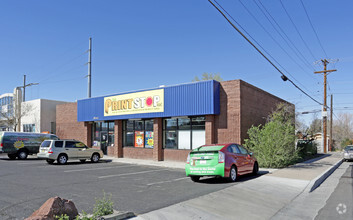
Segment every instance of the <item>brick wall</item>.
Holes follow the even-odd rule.
[[[189,152],[191,152],[191,150],[180,150],[168,149],[164,149],[164,160],[169,161],[179,161],[186,162],[187,157]]]
[[[153,149],[143,148],[128,147],[124,147],[123,149],[123,153],[124,157],[128,158],[141,159],[153,160]]]
[[[221,82],[220,93],[220,114],[214,117],[214,143],[223,143],[234,142],[244,144],[244,139],[248,138],[247,131],[253,125],[257,125],[264,124],[268,115],[275,109],[278,103],[284,102],[293,105],[273,95],[247,83],[241,80],[232,80],[230,81]],[[206,119],[208,118],[208,123],[212,123],[212,119],[209,115]],[[211,139],[206,138],[206,143],[209,144]],[[211,127],[209,124],[206,128]]]
[[[283,100],[269,93],[258,88],[243,81],[240,81],[241,107],[241,139],[243,144],[244,139],[248,138],[247,130],[253,125],[258,125],[266,123],[266,118],[274,111],[279,103],[286,103],[294,107],[294,105]]]
[[[214,143],[224,143],[233,142],[238,143],[241,141],[240,133],[241,135],[240,128],[240,80],[233,80],[229,81],[221,82],[220,91],[220,114],[215,116],[214,121]]]
[[[90,129],[88,129],[89,125],[87,122],[77,122],[77,103],[66,103],[68,104],[57,105],[56,108],[56,132],[57,136],[61,139],[75,139],[81,141],[90,147],[91,143],[90,142],[90,138],[92,138],[88,136],[90,132]]]

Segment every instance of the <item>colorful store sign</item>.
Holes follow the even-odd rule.
[[[148,148],[153,148],[153,142],[154,144],[153,139],[153,132],[151,131],[146,131],[145,134],[145,147]]]
[[[144,132],[142,131],[135,131],[135,147],[144,147]]]
[[[142,92],[132,93],[121,95],[106,97],[104,99],[104,116],[126,115],[129,114],[149,113],[160,112],[164,112],[164,89],[156,89],[158,90],[153,90]]]

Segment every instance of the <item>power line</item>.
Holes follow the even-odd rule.
[[[295,60],[294,59],[279,43],[271,34],[261,23],[251,11],[246,7],[242,1],[243,0],[238,0],[245,9],[253,18],[258,24],[258,25],[262,27],[262,28],[270,37],[287,55],[290,59],[302,69],[304,73],[305,73],[310,77],[315,80],[316,80],[312,75],[312,74],[307,73],[301,65]]]
[[[283,0],[279,0],[286,14],[290,20],[296,31],[300,37],[305,46],[306,47],[313,58],[315,60],[317,60],[313,54],[313,53],[310,49],[302,36],[299,31],[297,27],[289,14],[284,5],[282,1]]]
[[[305,6],[302,0],[300,0],[306,14],[308,20],[310,24],[312,29],[314,32],[320,46],[324,53],[326,57],[328,57],[326,52],[321,42],[315,29],[312,23],[307,11]]]
[[[248,41],[264,58],[282,75],[281,78],[285,81],[289,80],[288,81],[290,82],[299,90],[315,102],[319,104],[319,105],[323,105],[321,103],[316,100],[304,91],[299,87],[290,79],[274,64],[273,64],[271,60],[264,55],[246,36],[235,26],[221,10],[210,0],[208,0],[222,15],[228,22],[232,27],[238,31],[238,33],[242,35],[244,39]],[[219,5],[217,1],[215,1],[218,5]]]
[[[308,91],[309,91],[306,87],[297,80],[296,80],[294,76],[293,76],[277,61],[267,50],[262,47],[260,43],[255,40],[237,21],[221,6],[217,1],[215,1],[220,8],[238,25],[255,43],[273,60],[289,75],[298,83]]]
[[[271,14],[267,9],[262,3],[260,0],[258,5],[258,1],[254,0],[253,1],[266,18],[275,30],[281,37],[288,46],[301,61],[310,69],[315,71],[315,68],[308,62],[306,58],[300,51],[277,22]],[[276,27],[277,26],[278,27],[280,31],[278,31]],[[283,35],[279,32],[281,31],[283,34]],[[273,21],[276,25],[276,26],[273,23]],[[261,8],[260,6],[261,4]]]
[[[55,75],[59,73],[55,73],[63,67],[70,63],[71,63],[81,57],[87,53],[88,52],[83,52],[85,53],[82,53],[79,55],[69,60],[63,64],[59,66],[54,70],[48,73],[47,76],[48,74],[50,75],[40,81],[39,83],[40,83],[47,80],[48,79],[49,79]]]

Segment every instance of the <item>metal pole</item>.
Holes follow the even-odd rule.
[[[324,110],[323,110],[325,114],[323,117],[323,123],[324,147],[324,153],[327,153],[327,114],[326,116],[327,110],[327,76],[327,71],[326,73],[327,67],[327,62],[328,62],[325,58],[322,62],[324,63]]]
[[[333,137],[332,133],[333,133],[332,127],[333,123],[333,96],[331,93],[331,104],[330,108],[331,106],[330,113],[330,151],[332,151]]]
[[[92,42],[92,38],[89,38],[89,49],[88,53],[89,51],[88,67],[88,98],[91,98],[91,52]]]
[[[24,75],[24,79],[23,90],[23,94],[22,101],[25,102],[25,94],[26,80],[26,75]]]

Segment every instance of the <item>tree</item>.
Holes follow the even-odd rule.
[[[332,131],[333,135],[333,139],[336,141],[334,142],[341,145],[339,146],[335,146],[336,149],[341,149],[345,147],[348,142],[344,140],[353,140],[353,114],[347,113],[341,113],[337,115],[337,120],[333,120],[333,129]]]
[[[21,119],[32,111],[32,106],[21,102],[22,101],[17,102],[20,104],[15,104],[17,101],[15,97],[13,99],[14,106],[13,104],[13,109],[9,111],[0,111],[0,116],[1,120],[0,125],[2,125],[14,131],[20,131]],[[20,106],[22,107],[17,107]]]
[[[322,132],[322,120],[317,118],[314,118],[310,125],[308,130],[308,134],[313,135],[317,133]]]
[[[209,73],[211,74],[207,73],[203,73],[202,76],[201,80],[200,80],[198,76],[194,76],[196,77],[191,81],[194,82],[199,81],[211,80],[215,80],[221,82],[224,80],[221,78],[219,73],[215,74]]]
[[[274,112],[270,115],[266,125],[252,126],[248,131],[249,139],[245,139],[245,146],[256,155],[259,165],[263,167],[276,168],[285,167],[295,162],[299,158],[295,148],[295,131],[294,120],[295,116],[294,109],[290,106],[286,104],[279,104]]]

